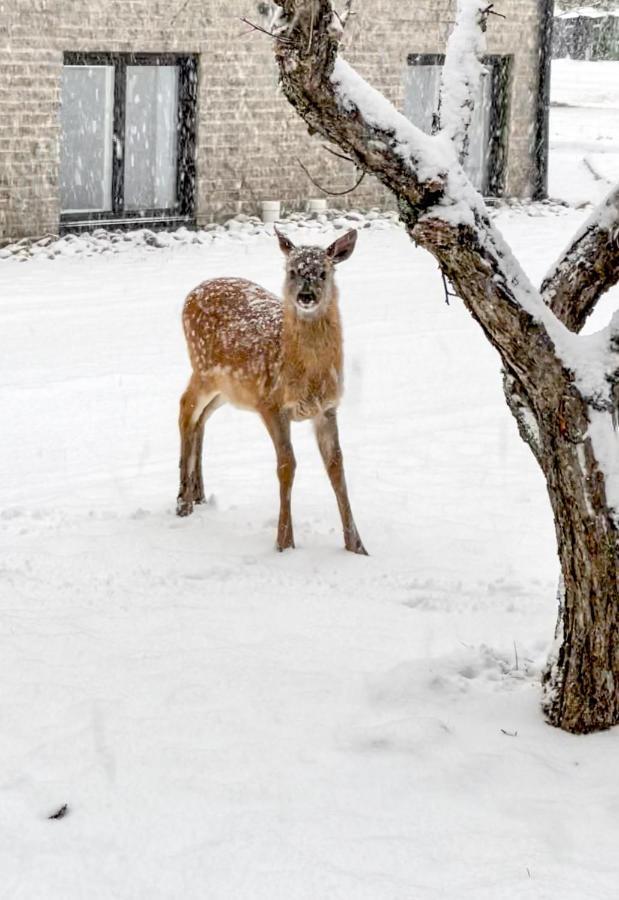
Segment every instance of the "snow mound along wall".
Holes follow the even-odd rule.
[[[0,261],[23,261],[34,258],[49,260],[80,255],[115,254],[143,248],[150,250],[172,249],[197,244],[207,246],[220,241],[246,241],[262,235],[274,235],[274,225],[264,223],[257,217],[240,214],[223,224],[210,224],[201,229],[191,230],[184,227],[172,231],[164,230],[153,231],[145,228],[128,231],[98,229],[80,234],[67,234],[61,237],[52,234],[39,238],[25,238],[0,248]],[[315,234],[353,228],[359,229],[380,230],[401,226],[396,212],[373,209],[368,211],[350,210],[344,211],[334,208],[320,213],[310,214],[294,213],[277,223],[285,227],[289,225]],[[565,214],[567,205],[563,201],[553,199],[534,203],[515,199],[493,202],[493,214],[507,208],[525,212],[532,217]]]
[[[167,249],[194,244],[208,245],[222,239],[241,241],[265,234],[274,235],[274,224],[265,223],[257,217],[240,214],[222,224],[210,224],[201,229],[191,230],[185,227],[174,230],[160,230],[154,231],[145,228],[126,231],[99,228],[79,235],[70,233],[60,237],[52,234],[39,238],[25,238],[0,249],[0,260],[7,259],[24,260],[35,257],[53,259],[57,257],[106,253],[117,253],[137,248],[156,249]],[[281,219],[278,223],[317,232],[334,229],[383,229],[398,224],[397,213],[375,209],[367,211],[330,209],[320,213],[308,214],[295,213]]]

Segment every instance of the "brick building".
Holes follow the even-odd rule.
[[[297,164],[298,157],[321,183],[340,191],[355,182],[351,165],[333,158],[308,137],[304,126],[279,94],[270,38],[248,30],[240,16],[267,25],[271,4],[254,0],[0,0],[0,241],[96,224],[143,223],[203,223],[241,212],[256,212],[261,200],[278,199],[291,210],[318,193]],[[545,182],[545,115],[547,83],[543,36],[549,20],[550,0],[500,0],[495,6],[507,17],[490,19],[488,73],[484,81],[470,168],[479,187],[488,194],[526,196],[542,195]],[[434,107],[443,51],[454,16],[455,0],[364,0],[358,3],[346,37],[345,54],[360,72],[419,124],[427,127]],[[341,200],[360,206],[387,202],[380,185],[367,178],[357,193]]]

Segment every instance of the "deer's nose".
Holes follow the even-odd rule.
[[[297,302],[301,307],[308,308],[317,305],[318,301],[315,292],[311,288],[303,287],[299,292],[297,296]]]
[[[316,297],[317,292],[314,285],[310,282],[304,282],[301,287],[298,293],[299,296],[307,299]]]

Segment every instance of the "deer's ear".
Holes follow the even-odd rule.
[[[285,255],[289,255],[291,251],[295,249],[295,246],[289,238],[281,232],[275,227],[275,233],[278,239],[279,245],[281,250]]]
[[[358,235],[356,230],[352,229],[339,238],[328,247],[326,251],[327,256],[330,257],[335,264],[345,261],[351,256],[355,247]]]

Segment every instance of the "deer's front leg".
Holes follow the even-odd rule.
[[[342,522],[346,549],[357,554],[368,555],[364,547],[356,527],[353,517],[348,496],[345,478],[342,453],[340,448],[336,414],[336,409],[332,409],[314,419],[314,426],[318,444],[325,467],[336,496]]]
[[[290,421],[287,415],[279,410],[264,409],[260,412],[271,437],[275,448],[277,461],[277,471],[280,488],[280,509],[277,540],[277,548],[280,552],[288,548],[294,548],[294,542],[291,512],[291,494],[296,466],[296,462],[290,438]]]

